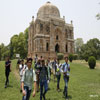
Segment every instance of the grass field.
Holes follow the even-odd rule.
[[[71,70],[70,75],[69,87],[68,90],[69,100],[100,100],[100,68],[99,70],[100,61],[96,61],[98,62],[97,68],[93,70],[90,70],[88,67],[87,63],[83,61],[75,61],[72,63],[70,63]],[[4,75],[5,71],[4,62],[0,62],[0,100],[22,100],[22,94],[19,92],[20,88],[20,82],[19,78],[18,71],[16,71],[16,60],[13,60],[12,63],[12,72],[10,74],[10,78],[9,76],[10,82],[9,87],[5,89],[4,87],[5,79],[5,73]],[[52,79],[49,86],[50,88],[51,89],[47,92],[46,96],[47,100],[65,100],[63,96],[63,90],[64,86],[63,75],[61,78],[60,84],[61,92],[57,92],[56,89],[56,81],[55,83]],[[39,100],[39,94],[41,93],[37,93],[35,98],[34,96],[34,98],[31,96],[30,100]]]

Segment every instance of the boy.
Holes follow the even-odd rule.
[[[34,80],[34,85],[33,98],[35,96],[36,92],[36,78],[35,71],[31,68],[32,64],[32,58],[28,58],[27,61],[27,67],[23,73],[22,80],[22,90],[23,96],[22,100],[29,100],[31,94],[33,82]]]

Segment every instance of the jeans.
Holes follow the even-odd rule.
[[[65,87],[64,88],[64,92],[63,92],[66,98],[68,97],[68,88],[69,76],[64,76]]]
[[[9,84],[9,76],[10,70],[5,70],[6,81],[5,84],[6,86],[8,82]]]
[[[57,89],[60,89],[59,85],[61,76],[61,73],[60,75],[56,75],[57,79]]]
[[[42,100],[42,95],[44,99],[45,100],[45,95],[48,89],[47,80],[45,78],[44,80],[40,80],[40,100]],[[43,91],[43,86],[44,88],[44,94]]]
[[[27,95],[23,96],[22,100],[29,100],[31,94],[31,90],[28,90],[30,89],[26,86],[24,86],[24,90],[26,91],[26,94]]]

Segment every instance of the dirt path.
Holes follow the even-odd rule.
[[[17,69],[14,69],[13,74],[14,74],[16,79],[19,81],[20,79],[19,73]]]

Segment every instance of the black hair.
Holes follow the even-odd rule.
[[[32,63],[32,58],[27,58],[27,62],[31,61]]]
[[[66,59],[68,59],[68,56],[63,57]]]
[[[23,62],[25,60],[22,59],[21,61]]]

